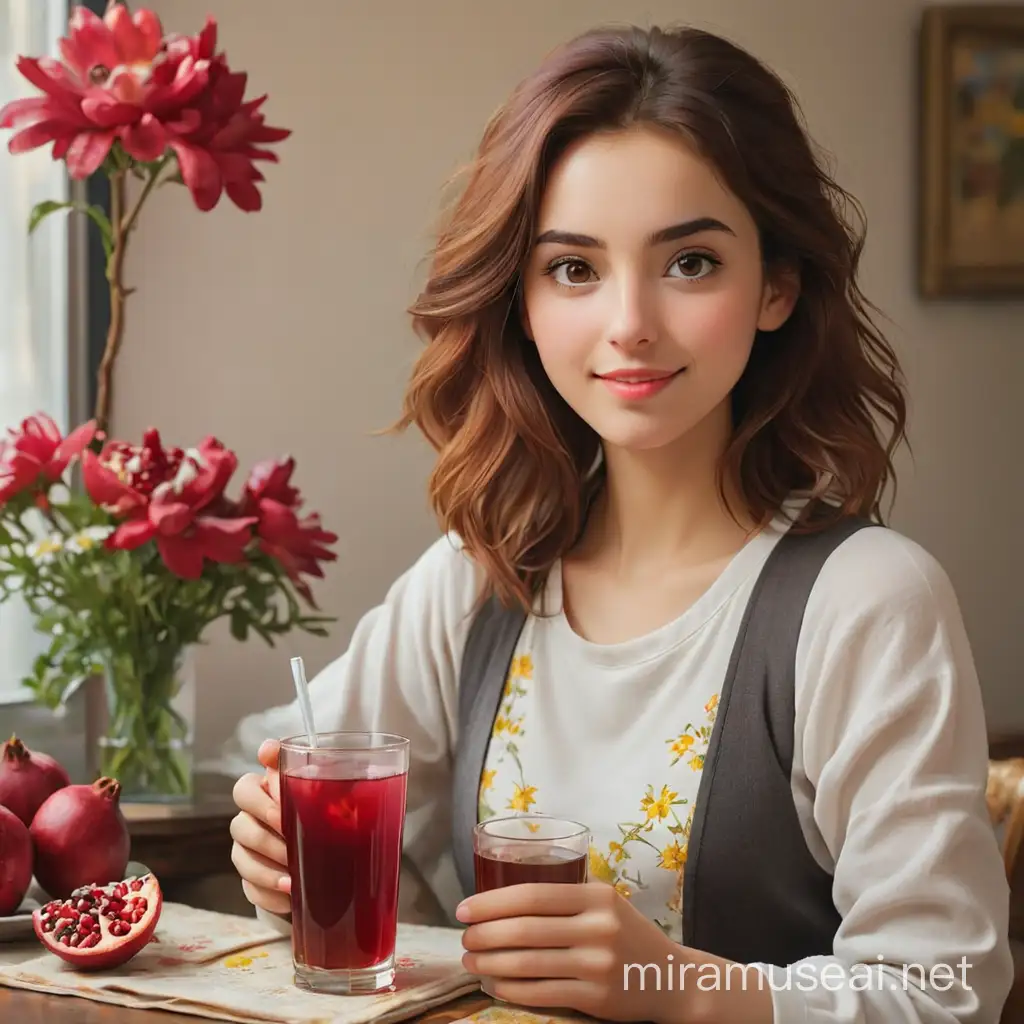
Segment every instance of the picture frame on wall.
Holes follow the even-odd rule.
[[[924,297],[1024,297],[1024,3],[1011,5],[937,5],[923,10],[920,36],[919,275],[919,288]]]

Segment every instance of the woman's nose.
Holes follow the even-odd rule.
[[[646,285],[638,280],[622,281],[614,290],[612,297],[614,308],[609,318],[608,341],[626,352],[652,344],[657,338],[658,311],[656,300]]]

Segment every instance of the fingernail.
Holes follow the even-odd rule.
[[[468,922],[472,916],[468,900],[465,900],[460,903],[456,909],[456,919],[462,922]]]
[[[279,880],[278,887],[282,892],[290,893],[291,889],[291,880],[289,876],[283,875]]]

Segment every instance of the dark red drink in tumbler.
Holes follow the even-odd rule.
[[[588,855],[552,845],[535,849],[519,844],[491,847],[487,852],[475,851],[476,890],[480,892],[501,887],[525,883],[561,883],[580,884],[587,880]]]
[[[540,814],[528,813],[480,822],[475,826],[473,837],[476,891],[481,891],[523,883],[549,882],[579,884],[587,881],[590,839],[589,829],[578,822]]]

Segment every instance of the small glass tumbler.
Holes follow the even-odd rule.
[[[581,884],[587,882],[591,832],[586,826],[571,820],[537,814],[523,814],[517,816],[491,819],[477,824],[473,833],[475,888],[478,893],[498,888],[525,883],[556,883]],[[493,978],[481,978],[481,988],[484,993],[499,1001],[493,990]]]
[[[517,816],[491,819],[477,824],[474,829],[474,856],[476,888],[478,892],[510,885],[532,882],[584,883],[588,876],[588,856],[591,836],[588,827],[574,821],[537,814],[525,814]]]

